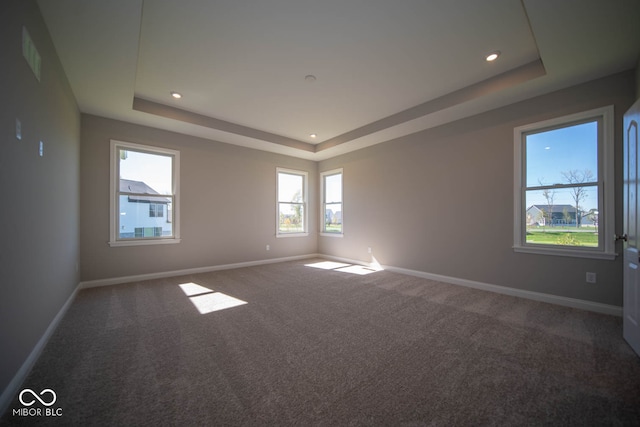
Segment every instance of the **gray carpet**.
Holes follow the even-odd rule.
[[[2,424],[75,425],[435,425],[640,425],[640,360],[621,338],[621,319],[397,274],[385,271],[361,275],[304,266],[322,260],[305,260],[84,290],[80,292],[22,388],[55,390],[62,417],[12,417],[12,408],[22,407],[17,397],[2,418]],[[191,282],[216,291],[218,296],[229,295],[247,304],[202,314],[178,285]]]

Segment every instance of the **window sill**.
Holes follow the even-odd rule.
[[[517,253],[526,253],[544,255],[562,256],[595,259],[610,260],[614,260],[618,254],[610,252],[564,249],[548,247],[513,246],[513,250]]]
[[[118,247],[137,246],[154,245],[175,244],[180,243],[182,239],[176,238],[172,238],[170,239],[139,239],[125,240],[109,241],[108,243],[110,247]]]
[[[320,236],[327,237],[335,237],[340,238],[344,237],[344,234],[342,233],[337,233],[319,232]]]
[[[309,236],[309,233],[277,233],[276,236],[276,238],[280,238],[297,237],[305,237]]]

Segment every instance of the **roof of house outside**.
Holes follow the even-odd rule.
[[[561,204],[557,205],[551,205],[551,213],[564,213],[565,211],[571,213],[575,213],[576,211],[575,207],[571,205],[565,204]],[[534,208],[545,212],[549,212],[549,205],[544,205],[539,204],[530,206],[527,210]]]
[[[138,194],[160,194],[144,182],[124,179],[120,179],[120,192],[131,193],[136,193],[139,195],[128,195],[129,201],[134,202],[150,203],[150,202],[167,204],[171,202],[168,198],[164,197],[142,196]]]

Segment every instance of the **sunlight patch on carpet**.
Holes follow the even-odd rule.
[[[243,301],[219,292],[212,293],[190,297],[191,301],[201,314],[206,314],[212,312],[247,304],[247,302]]]
[[[337,271],[347,273],[361,275],[365,275],[373,273],[377,271],[381,271],[383,269],[380,267],[371,267],[360,265],[351,264],[329,261],[318,262],[309,264],[305,264],[306,267],[311,267],[320,269]]]
[[[324,261],[322,262],[318,262],[310,264],[305,264],[306,267],[311,267],[320,269],[331,270],[339,268],[341,268],[349,266],[350,264],[336,262],[328,261]]]
[[[246,304],[247,302],[222,293],[191,282],[178,285],[189,298],[192,303],[201,314],[205,314]]]
[[[181,284],[179,285],[180,287],[187,296],[191,296],[208,293],[214,292],[214,291],[210,289],[200,285],[191,282],[189,283]]]
[[[335,271],[337,271],[354,274],[361,275],[365,275],[370,274],[375,272],[377,271],[371,268],[359,265],[351,265],[351,266],[335,269]]]

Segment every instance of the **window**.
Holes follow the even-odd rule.
[[[179,242],[178,202],[179,155],[178,151],[112,140],[111,145],[111,209],[110,246],[123,246]]]
[[[149,216],[152,217],[164,217],[164,204],[149,203]]]
[[[595,258],[611,259],[615,257],[613,239],[614,214],[613,193],[613,106],[598,109],[516,128],[514,132],[515,163],[514,167],[515,196],[514,251],[524,252]]]
[[[321,215],[322,221],[322,225],[321,229],[323,234],[338,236],[343,236],[343,219],[342,196],[342,179],[343,173],[342,169],[338,169],[321,173],[321,180],[322,210]]]
[[[308,174],[305,172],[277,168],[277,236],[282,237],[287,236],[304,235],[308,235],[307,222],[307,180]]]

